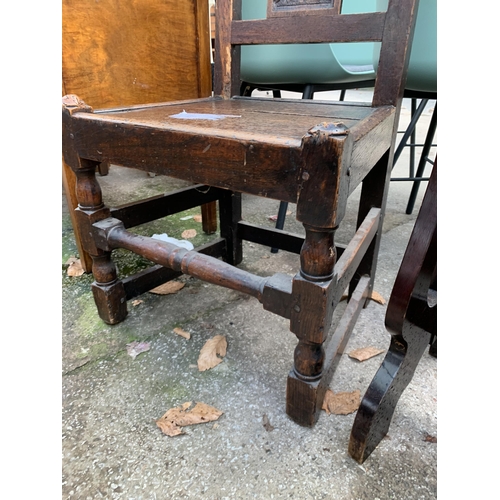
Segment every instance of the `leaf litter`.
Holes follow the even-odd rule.
[[[326,411],[328,415],[332,414],[339,415],[347,415],[353,413],[359,408],[360,402],[360,391],[356,390],[351,392],[344,392],[334,393],[332,390],[328,389],[325,394],[323,402],[322,409]]]
[[[378,349],[374,347],[370,346],[354,350],[348,353],[348,356],[351,358],[356,359],[361,362],[365,361],[384,352],[384,349]]]
[[[67,274],[67,275],[71,277],[75,277],[80,276],[84,274],[84,271],[81,262],[81,260],[75,257],[71,257],[66,261],[65,265],[68,265]]]
[[[274,426],[272,426],[268,417],[266,413],[265,415],[264,413],[262,421],[264,427],[267,432],[272,432],[270,431],[274,430]]]
[[[184,288],[185,284],[178,281],[170,281],[150,290],[149,292],[154,294],[161,295],[175,294],[176,293],[183,288]]]
[[[379,293],[375,291],[372,291],[371,294],[370,300],[372,300],[382,305],[385,305],[386,301],[383,296]],[[348,295],[346,294],[347,293],[343,294],[340,300],[343,301],[348,299]]]
[[[199,371],[204,371],[213,368],[222,362],[227,350],[227,341],[225,336],[220,335],[216,335],[205,343],[200,353],[197,363]]]
[[[180,406],[168,410],[156,423],[163,433],[171,437],[185,433],[181,428],[188,426],[214,421],[219,419],[223,412],[205,403],[199,402],[193,406],[193,402],[186,402]]]
[[[146,352],[150,350],[150,346],[151,344],[147,342],[139,342],[135,341],[126,345],[127,349],[127,353],[134,359],[141,353]]]
[[[193,238],[197,235],[197,231],[194,229],[188,229],[184,231],[183,231],[181,235],[182,238],[185,239],[189,239]]]
[[[173,332],[178,335],[187,339],[188,341],[191,337],[191,334],[188,332],[178,327],[177,327],[173,329]]]

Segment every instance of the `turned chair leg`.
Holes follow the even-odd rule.
[[[95,281],[92,285],[92,290],[99,315],[103,321],[109,324],[114,324],[123,320],[127,316],[126,294],[123,284],[117,277],[116,267],[111,259],[111,251],[98,247],[92,236],[92,224],[110,216],[110,210],[103,205],[101,189],[95,175],[97,162],[80,160],[80,168],[75,169],[76,179],[76,194],[78,202],[78,207],[75,212],[83,236],[82,243],[85,250],[92,257],[92,271]]]
[[[332,278],[336,255],[334,241],[334,230],[317,229],[304,224],[306,235],[300,254],[301,269],[293,281],[292,293],[294,298],[290,322],[290,329],[297,337],[299,341],[294,353],[294,366],[288,377],[287,384],[286,409],[288,415],[300,425],[311,426],[318,420],[326,388],[321,382],[325,360],[325,351],[323,345],[327,338],[332,316],[332,303],[328,293],[328,285]]]

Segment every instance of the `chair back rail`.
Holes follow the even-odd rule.
[[[405,74],[408,63],[411,46],[411,34],[415,23],[418,0],[390,0],[386,12],[379,12],[356,14],[340,14],[340,2],[331,0],[318,1],[304,0],[268,0],[268,15],[266,19],[248,20],[241,20],[241,0],[218,0],[216,6],[216,21],[218,37],[216,41],[214,94],[227,99],[239,94],[240,86],[240,45],[266,44],[382,42],[372,106],[395,105],[402,99],[405,86]]]

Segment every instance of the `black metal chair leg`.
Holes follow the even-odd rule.
[[[276,229],[283,229],[286,216],[286,212],[288,207],[288,202],[281,201],[279,207],[279,209],[276,224]],[[278,253],[279,249],[277,248],[271,248],[271,253]]]
[[[414,132],[417,123],[429,100],[430,99],[422,99],[414,114],[412,112],[412,117],[410,123],[407,128],[400,142],[399,143],[394,155],[393,168],[396,164],[404,148],[407,144],[408,140]]]
[[[437,103],[436,103],[431,120],[425,141],[417,169],[416,175],[416,179],[419,179],[423,177],[426,164],[428,162],[433,163],[428,158],[437,126]],[[412,214],[416,200],[421,180],[414,180],[406,210],[406,214]]]

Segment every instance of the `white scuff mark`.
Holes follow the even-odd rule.
[[[186,240],[179,240],[175,238],[171,237],[169,237],[167,233],[164,233],[160,234],[153,234],[151,238],[163,241],[174,244],[180,247],[186,248],[188,250],[193,250],[194,248],[193,244],[190,242]]]
[[[186,112],[184,109],[182,112],[174,115],[170,115],[171,118],[183,119],[198,120],[213,120],[211,121],[219,120],[227,118],[241,118],[241,115],[224,115],[204,113],[194,113]]]

